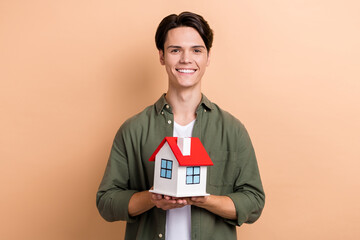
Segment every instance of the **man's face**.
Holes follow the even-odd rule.
[[[169,79],[169,88],[174,87],[178,89],[194,87],[200,87],[201,79],[210,61],[210,56],[202,39],[198,32],[194,28],[188,27],[178,27],[168,31],[166,40],[164,46],[164,51],[160,50],[159,52],[161,64],[165,66]]]

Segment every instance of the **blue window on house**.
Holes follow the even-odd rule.
[[[160,177],[170,179],[172,178],[172,163],[174,163],[170,160],[162,159],[161,162],[161,166]]]
[[[198,166],[194,166],[196,167],[187,167],[186,172],[186,184],[199,184],[200,182],[200,167]]]

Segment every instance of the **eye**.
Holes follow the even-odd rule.
[[[197,53],[201,53],[203,51],[200,49],[194,49],[194,52]]]
[[[173,49],[172,48],[171,53],[178,53],[179,51],[179,49]]]

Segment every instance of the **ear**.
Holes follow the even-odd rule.
[[[209,50],[207,56],[207,65],[205,66],[209,66],[210,62],[211,54],[211,50]]]
[[[161,65],[165,65],[164,52],[163,50],[159,50],[159,58]]]

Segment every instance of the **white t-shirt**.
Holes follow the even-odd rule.
[[[191,240],[191,207],[192,206],[188,205],[181,208],[171,209],[166,211],[166,240]],[[191,137],[194,124],[196,120],[194,120],[186,126],[182,126],[174,122],[173,137]]]

